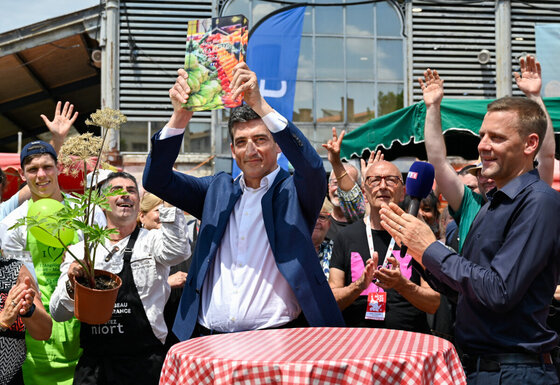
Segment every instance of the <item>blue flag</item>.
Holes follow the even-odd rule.
[[[278,10],[270,14],[253,27],[249,34],[246,62],[251,70],[255,72],[259,81],[260,92],[269,104],[277,111],[288,120],[292,120],[299,54],[305,6],[293,5]],[[278,164],[287,171],[289,166],[287,160],[282,153],[278,160]],[[241,172],[234,161],[232,173],[234,177]]]

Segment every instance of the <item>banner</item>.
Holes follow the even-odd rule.
[[[535,34],[537,58],[541,64],[542,72],[542,97],[560,97],[560,73],[558,70],[558,64],[560,61],[560,24],[537,24],[535,27]]]
[[[277,111],[288,120],[292,120],[300,45],[305,10],[305,6],[297,5],[292,5],[277,10],[259,21],[250,31],[248,44],[246,61],[250,69],[256,73],[261,93],[268,103]],[[282,153],[278,160],[279,165],[286,170],[290,167],[287,160]],[[239,169],[234,161],[232,173],[235,178],[239,173]]]

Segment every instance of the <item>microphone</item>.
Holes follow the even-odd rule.
[[[428,196],[432,188],[434,180],[434,167],[430,163],[418,161],[415,161],[411,166],[407,175],[406,182],[406,193],[412,198],[407,212],[416,217],[419,211],[421,200]],[[401,247],[401,257],[403,258],[406,254],[408,248],[404,243]]]

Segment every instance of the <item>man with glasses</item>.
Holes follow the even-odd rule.
[[[366,171],[363,189],[370,207],[370,215],[341,230],[335,239],[330,266],[329,283],[348,327],[376,327],[425,332],[429,332],[425,311],[432,314],[437,310],[440,300],[439,294],[430,288],[409,265],[410,256],[401,256],[399,250],[388,233],[381,227],[379,210],[383,204],[398,203],[404,198],[405,191],[400,172],[396,166],[389,162],[381,160],[372,164]]]

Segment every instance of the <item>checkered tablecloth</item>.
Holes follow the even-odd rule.
[[[168,351],[159,384],[228,385],[232,384],[247,385],[274,384],[282,385],[313,384],[321,385],[400,384],[414,385],[423,384],[466,384],[465,376],[457,354],[452,344],[444,339],[424,334],[386,329],[342,328],[302,328],[255,331],[216,335],[192,339],[175,345]]]

